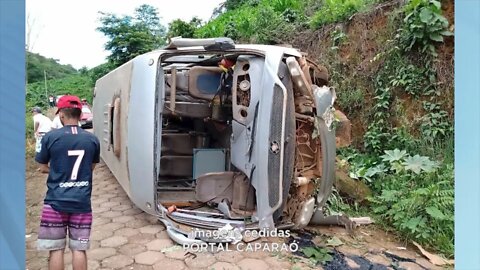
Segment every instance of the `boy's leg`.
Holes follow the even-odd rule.
[[[69,220],[68,226],[69,232],[69,246],[72,251],[72,262],[74,270],[87,270],[87,260],[86,251],[90,245],[89,241],[92,221],[92,212],[89,213],[71,214]]]
[[[63,270],[64,268],[64,249],[60,249],[62,250],[52,250],[50,251],[49,262],[49,270]]]
[[[72,262],[73,270],[87,270],[87,260],[86,251],[84,250],[72,250]]]
[[[49,204],[45,204],[42,210],[40,226],[38,234],[37,246],[39,250],[50,250],[49,268],[50,270],[63,269],[64,267],[63,263],[64,263],[63,257],[66,244],[66,239],[68,216],[67,214],[55,211]]]

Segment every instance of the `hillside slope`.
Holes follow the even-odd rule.
[[[26,54],[27,82],[31,83],[44,80],[45,74],[44,72],[46,72],[47,79],[54,79],[63,78],[69,75],[76,74],[77,70],[70,65],[63,65],[58,63],[56,59],[48,58],[36,53],[32,53],[27,51]]]
[[[336,87],[339,99],[337,103],[338,107],[345,112],[352,121],[354,144],[360,148],[363,143],[363,137],[369,125],[372,109],[375,103],[373,98],[375,94],[374,84],[372,80],[383,66],[383,61],[374,61],[374,59],[386,51],[388,41],[394,39],[402,19],[398,14],[398,9],[403,1],[391,1],[379,5],[370,10],[353,15],[350,20],[336,24],[330,24],[314,31],[307,29],[293,35],[291,40],[284,40],[307,53],[312,58],[329,69],[331,77],[331,85]],[[438,45],[438,56],[433,66],[437,74],[436,78],[440,94],[439,99],[443,100],[442,108],[448,112],[448,120],[453,122],[454,68],[453,58],[454,48],[453,37],[447,37],[444,43]],[[409,126],[409,132],[414,135],[418,135],[420,115],[424,112],[422,103],[425,99],[412,97],[397,90],[392,107],[394,112],[390,120],[395,126]],[[454,1],[450,0],[443,3],[444,16],[449,20],[450,25],[453,25]],[[416,62],[418,56],[412,56],[409,64],[418,65],[423,64]]]

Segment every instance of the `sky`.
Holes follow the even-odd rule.
[[[109,54],[103,47],[107,40],[102,33],[95,30],[99,25],[99,11],[121,15],[133,15],[134,9],[143,4],[148,4],[157,8],[162,24],[167,27],[168,23],[176,19],[189,21],[192,17],[197,16],[205,21],[209,19],[213,11],[223,0],[155,0],[67,0],[26,0],[26,37],[30,36],[30,51],[38,53],[48,58],[58,59],[60,64],[70,64],[77,69],[83,67],[92,68],[105,62],[105,58]]]

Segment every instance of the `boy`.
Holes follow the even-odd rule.
[[[63,269],[65,264],[63,259],[66,242],[67,230],[69,237],[69,247],[72,251],[73,270],[87,269],[86,251],[89,247],[89,239],[92,220],[91,199],[93,169],[99,161],[100,145],[98,139],[92,134],[78,127],[78,123],[81,116],[81,102],[78,97],[66,95],[60,98],[57,103],[57,113],[63,125],[62,128],[51,131],[44,136],[41,143],[41,151],[37,154],[35,159],[40,165],[40,171],[48,174],[47,182],[48,190],[44,202],[37,242],[39,250],[50,250],[49,270]]]

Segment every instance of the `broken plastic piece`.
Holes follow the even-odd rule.
[[[357,218],[350,218],[350,219],[353,223],[354,221],[357,226],[360,225],[367,225],[375,222],[369,217],[359,217]]]
[[[296,177],[298,178],[294,178],[294,183],[298,186],[302,186],[308,184],[310,181],[310,179],[306,177]]]
[[[172,206],[169,206],[167,210],[168,210],[168,214],[170,214],[177,210],[176,206],[174,205],[170,205]]]

